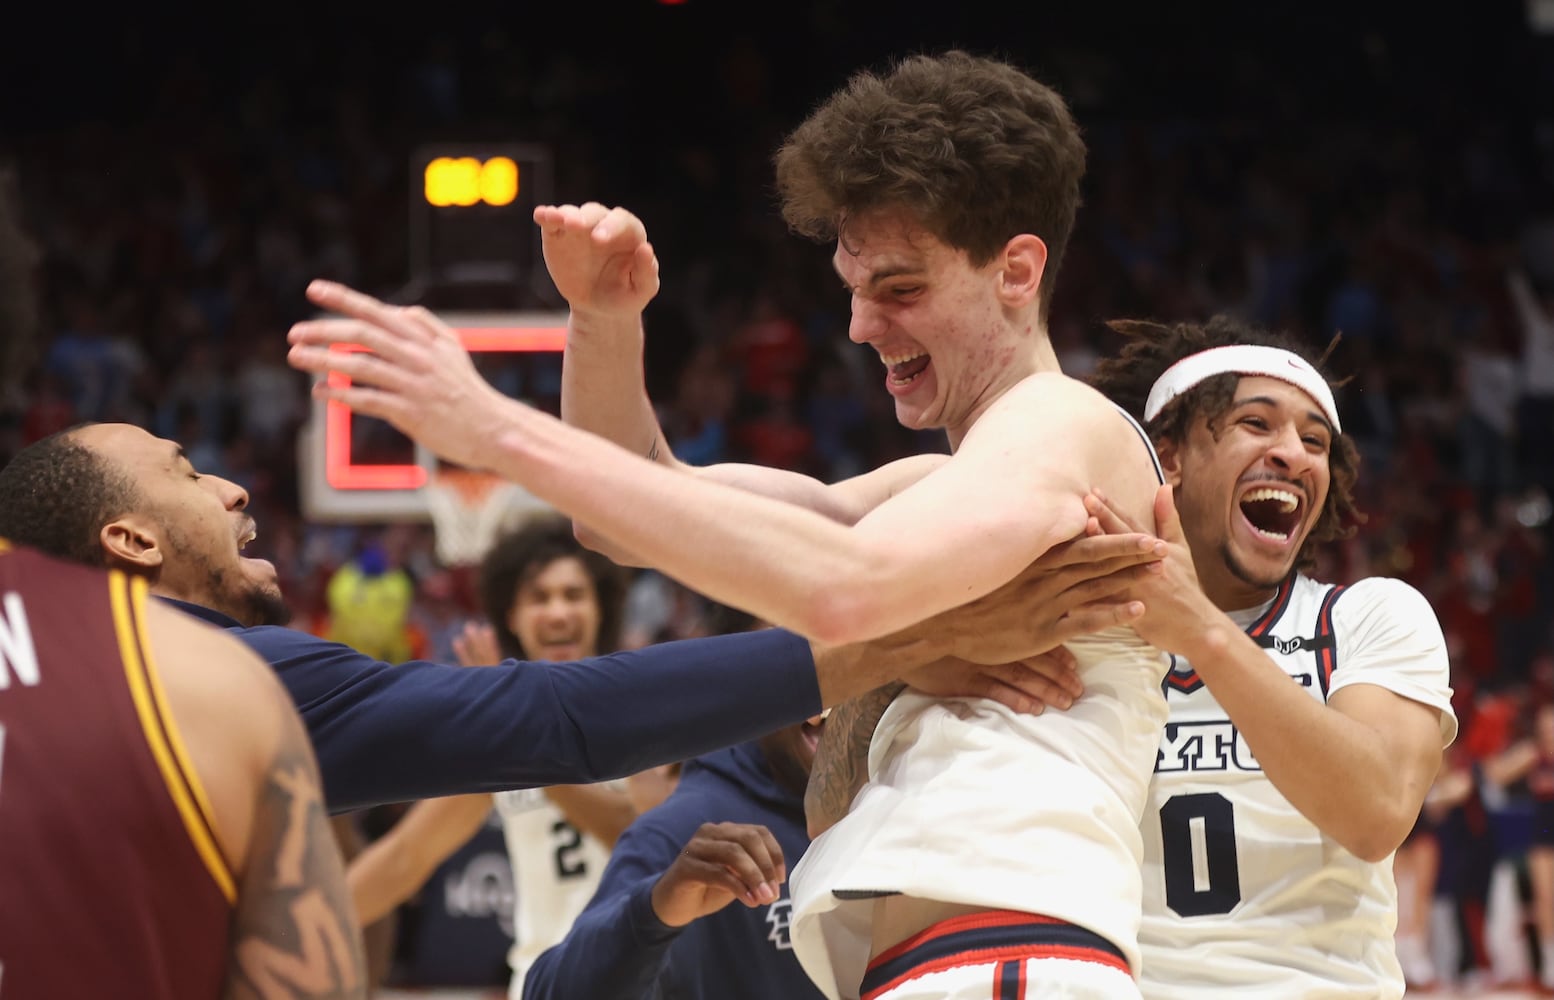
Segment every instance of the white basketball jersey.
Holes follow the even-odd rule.
[[[1023,716],[985,699],[935,699],[907,691],[884,714],[870,747],[869,780],[844,820],[814,842],[791,874],[794,949],[809,976],[831,997],[856,997],[870,952],[870,920],[875,897],[894,892],[918,898],[1046,915],[1083,926],[1119,947],[1135,970],[1138,966],[1137,933],[1141,899],[1139,818],[1146,804],[1150,770],[1167,710],[1160,686],[1169,661],[1128,628],[1114,628],[1069,644],[1087,690],[1070,710]]]
[[[524,975],[540,953],[561,941],[596,890],[610,854],[608,848],[573,825],[540,788],[495,793],[494,801],[502,822],[515,884],[514,944],[508,956],[513,972],[509,996],[520,999]]]
[[[1177,658],[1164,684],[1169,709],[1142,829],[1145,855],[1143,921],[1138,938],[1143,951],[1142,986],[1147,1000],[1201,1000],[1212,997],[1401,998],[1405,986],[1392,944],[1397,902],[1390,861],[1365,863],[1316,830],[1273,786],[1217,701],[1186,661]],[[1349,684],[1375,684],[1440,711],[1443,745],[1455,736],[1444,639],[1432,609],[1419,592],[1396,579],[1372,578],[1343,589],[1294,575],[1267,607],[1232,616],[1311,697],[1322,701]]]

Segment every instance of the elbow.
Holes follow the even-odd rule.
[[[574,520],[572,524],[574,537],[578,543],[588,550],[608,555],[609,544],[604,537],[580,521]]]
[[[1418,815],[1419,809],[1405,810],[1400,804],[1398,808],[1385,810],[1385,815],[1373,813],[1365,817],[1365,821],[1354,825],[1343,837],[1338,838],[1340,845],[1360,860],[1369,863],[1380,863],[1389,858],[1405,840]]]
[[[609,541],[606,537],[578,521],[573,520],[573,536],[584,549],[601,554],[622,567],[643,567],[645,563],[631,555],[630,553]]]

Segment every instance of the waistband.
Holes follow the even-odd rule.
[[[933,925],[876,956],[869,964],[861,985],[862,1000],[870,1000],[908,980],[931,973],[963,966],[1051,958],[1100,963],[1132,975],[1122,951],[1104,938],[1084,928],[1050,917],[1013,911],[986,911],[949,918]]]

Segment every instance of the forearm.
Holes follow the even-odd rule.
[[[539,956],[526,975],[523,988],[523,1000],[570,1000],[579,996],[598,1000],[628,1000],[653,995],[652,985],[659,976],[670,946],[678,936],[680,929],[664,926],[651,911],[651,889],[659,876],[653,874],[618,896],[590,906],[575,921],[564,940]]]
[[[869,748],[879,721],[890,704],[906,687],[898,682],[889,684],[837,706],[828,717],[813,764],[805,797],[806,818],[810,837],[816,837],[844,818],[852,802],[867,780]]]
[[[1409,765],[1405,747],[1377,728],[1321,702],[1292,680],[1263,650],[1226,617],[1201,631],[1199,645],[1183,652],[1229,716],[1269,780],[1298,811],[1327,835],[1358,856],[1372,861],[1385,856],[1401,842],[1417,816],[1432,775],[1420,775]]]
[[[478,829],[491,808],[490,795],[478,794],[422,801],[414,805],[387,835],[367,846],[347,867],[346,879],[357,915],[363,927],[378,921],[419,891],[441,862],[471,838]]]
[[[604,845],[612,848],[620,836],[636,817],[636,813],[626,792],[606,784],[552,786],[544,790],[544,794],[558,807],[569,822]]]
[[[821,641],[836,644],[875,638],[981,596],[1014,576],[1041,550],[1021,539],[1004,546],[964,547],[962,538],[931,532],[923,536],[919,512],[846,528],[817,512],[696,476],[679,475],[533,409],[514,404],[506,410],[509,428],[487,446],[481,464],[522,484],[538,496],[694,590]],[[978,525],[978,538],[1003,529],[1008,521]],[[907,524],[915,525],[918,535],[908,539]]]
[[[565,423],[592,432],[630,451],[671,465],[675,465],[645,388],[642,355],[644,339],[640,316],[588,315],[574,311],[569,315],[567,340],[563,356],[561,414]]]

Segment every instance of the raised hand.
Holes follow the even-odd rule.
[[[575,314],[597,318],[638,316],[659,289],[658,262],[640,219],[623,208],[610,209],[593,201],[582,205],[537,206],[532,217],[541,230],[543,255],[552,280]]]
[[[778,886],[787,876],[781,847],[766,826],[731,823],[703,823],[655,885],[650,896],[655,913],[666,926],[678,927],[717,911],[737,899],[752,907],[769,904],[779,898]]]
[[[498,664],[503,659],[493,626],[488,623],[471,621],[466,623],[460,631],[452,640],[452,646],[460,665],[467,667],[486,666]]]

